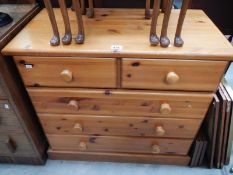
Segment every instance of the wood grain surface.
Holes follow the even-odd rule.
[[[23,134],[9,133],[6,135],[2,133],[0,135],[0,156],[19,157],[36,157],[36,155],[33,148],[32,147],[30,142],[28,142],[28,140],[27,136]],[[15,146],[15,150],[13,153],[6,144],[7,139],[11,138],[12,142]]]
[[[228,64],[227,62],[217,61],[202,61],[172,60],[142,59],[136,59],[124,58],[122,65],[122,87],[125,88],[155,89],[164,90],[178,90],[201,91],[215,91],[217,87]],[[179,80],[172,84],[166,81],[167,76],[170,72],[174,72],[179,76]]]
[[[28,91],[35,108],[38,113],[82,114],[103,115],[107,115],[140,116],[161,117],[190,118],[203,118],[212,99],[212,94],[189,93],[175,92],[161,92],[147,91],[113,90],[102,90],[74,89],[43,88],[28,88]],[[161,111],[163,104],[168,104],[171,109],[169,112],[164,114],[163,111]]]
[[[192,139],[173,139],[151,138],[143,138],[139,137],[135,138],[131,137],[95,136],[68,135],[47,135],[50,145],[53,150],[70,151],[79,151],[83,152],[87,151],[94,152],[104,152],[127,153],[137,153],[158,154],[187,155],[187,154],[192,142]],[[158,144],[159,149],[159,153],[153,153],[153,146]],[[86,143],[86,149],[84,150],[80,148],[81,143]]]
[[[5,99],[6,98],[6,94],[4,90],[3,89],[3,80],[1,74],[0,75],[0,99]]]
[[[154,47],[150,45],[149,38],[151,21],[144,19],[144,9],[96,9],[95,14],[95,18],[91,19],[85,16],[83,17],[86,36],[84,45],[78,45],[74,42],[68,46],[61,45],[57,47],[53,47],[49,45],[49,41],[52,35],[52,32],[47,14],[45,10],[42,10],[7,46],[3,50],[3,54],[8,55],[50,56],[73,56],[102,57],[120,57],[153,58],[189,59],[218,60],[233,60],[233,49],[231,45],[206,15],[201,10],[188,10],[186,18],[184,23],[182,36],[185,43],[182,48],[175,48],[172,41],[169,48]],[[169,24],[168,35],[169,38],[174,38],[176,27],[179,14],[179,10],[173,10],[171,16]],[[64,34],[64,28],[61,14],[59,10],[55,8],[55,12],[57,19],[59,28],[62,35]],[[77,33],[75,15],[72,11],[69,11],[69,15],[71,22],[71,27],[73,29],[73,39]],[[157,31],[161,31],[161,29],[163,14],[159,14],[158,25]],[[122,50],[115,52],[110,48],[115,45],[122,45]]]
[[[229,61],[233,59],[233,48],[204,13],[198,10],[189,10],[185,21],[182,36],[185,42],[182,48],[173,47],[173,41],[168,48],[156,47],[151,46],[149,42],[150,20],[144,20],[144,10],[129,9],[96,9],[94,19],[84,17],[84,22],[86,38],[84,45],[75,44],[74,39],[77,31],[75,14],[69,10],[73,39],[72,44],[68,46],[61,45],[53,48],[48,44],[52,34],[47,13],[43,9],[4,49],[2,54],[14,56],[17,65],[32,101],[45,131],[51,147],[49,154],[51,158],[98,160],[119,161],[165,163],[171,164],[173,160],[177,164],[187,165],[189,160],[187,155],[194,138],[206,113],[217,86],[226,68]],[[169,38],[173,38],[175,31],[180,10],[172,10],[167,34]],[[65,33],[61,12],[55,8],[55,13],[61,35]],[[8,138],[7,144],[9,149],[10,143],[23,141],[20,136],[16,137],[15,134],[0,139],[2,144]],[[163,14],[159,14],[157,31],[161,30]],[[2,150],[6,150],[5,145],[1,144]],[[24,155],[30,157],[30,150]],[[11,57],[6,57],[9,61]]]
[[[18,120],[16,114],[13,109],[13,108],[8,100],[0,100],[0,133],[6,133],[4,134],[11,133],[24,133],[23,129]]]
[[[39,113],[38,115],[45,131],[47,134],[76,135],[74,134],[87,135],[126,136],[158,137],[181,138],[194,138],[195,134],[199,128],[202,120],[198,119],[185,119],[163,118],[137,117],[131,117],[121,116],[123,117],[115,116],[104,116],[82,115],[53,114],[47,114]],[[159,127],[163,129],[164,133],[159,132]]]
[[[158,164],[179,165],[188,165],[190,158],[189,156],[166,155],[157,155],[143,154],[115,153],[110,153],[90,152],[82,152],[62,151],[55,151],[51,149],[50,148],[48,152],[50,160],[51,159],[60,160],[82,160],[95,161],[114,162],[118,162],[139,163],[145,163]]]
[[[45,57],[47,58],[35,57],[16,57],[15,60],[17,66],[24,81],[25,85],[30,86],[65,87],[89,87],[112,88],[116,87],[116,82],[117,78],[116,71],[116,60],[113,58],[62,58],[56,57],[58,58],[51,58]],[[70,72],[70,81],[65,80],[61,77],[61,73],[66,70]],[[33,68],[27,68],[27,65],[31,65]]]
[[[33,109],[31,103],[15,66],[11,58],[9,59],[5,59],[1,53],[0,56],[0,72],[2,76],[4,83],[4,87],[1,83],[1,88],[3,87],[5,93],[4,101],[1,101],[0,120],[0,140],[2,141],[0,151],[1,149],[0,162],[8,163],[39,164],[41,165],[45,163],[46,156],[45,152],[47,148],[46,138],[43,134],[37,118]],[[8,13],[14,18],[14,22],[2,28],[0,32],[0,50],[11,40],[15,37],[15,35],[42,9],[37,5],[22,5],[16,4],[12,5],[6,4],[8,5],[0,5],[0,11],[3,12]]]

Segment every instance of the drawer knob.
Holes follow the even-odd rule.
[[[63,80],[67,82],[71,82],[73,78],[72,72],[69,70],[63,70],[60,75]]]
[[[157,136],[164,136],[166,132],[162,126],[157,126],[155,130]]]
[[[163,103],[162,105],[161,103],[160,110],[161,114],[169,114],[171,111],[172,110],[169,104],[167,103]]]
[[[87,150],[87,144],[84,142],[80,142],[79,144],[79,148],[82,152],[83,151]]]
[[[178,82],[180,78],[179,75],[178,75],[174,72],[169,72],[166,77],[166,83],[169,84],[174,84]]]
[[[160,149],[159,145],[153,145],[152,148],[152,153],[155,154],[159,154],[160,153]]]
[[[74,126],[74,129],[78,130],[82,132],[83,130],[83,128],[81,124],[80,123],[76,123]]]
[[[5,143],[11,153],[14,153],[15,152],[17,147],[15,143],[11,138],[7,138]]]
[[[79,105],[78,101],[74,100],[72,100],[68,103],[68,107],[71,109],[79,110]]]

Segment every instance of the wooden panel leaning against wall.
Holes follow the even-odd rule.
[[[17,70],[11,58],[6,58],[0,54],[0,76],[1,80],[0,85],[1,86],[0,101],[0,163],[9,163],[32,164],[44,164],[47,157],[46,153],[47,147],[47,141],[43,133],[35,112],[30,101]],[[27,12],[22,12],[25,14],[23,18],[14,20],[18,21],[12,26],[10,26],[8,30],[0,36],[0,51],[40,10],[40,6],[36,6]]]

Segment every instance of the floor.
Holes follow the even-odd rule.
[[[233,64],[232,62],[225,76],[225,79],[227,79],[227,81],[233,89]]]
[[[194,175],[230,175],[229,171],[232,164],[233,166],[233,161],[231,161],[230,165],[225,167],[221,170],[217,169],[207,169],[206,167],[200,168],[194,168],[174,166],[160,165],[141,164],[111,163],[88,162],[80,161],[56,161],[48,160],[45,166],[32,166],[18,165],[14,165],[0,164],[0,175],[53,175],[51,174],[59,175],[97,175],[101,174],[108,175],[132,175],[130,174],[137,175],[165,175],[169,173],[169,175],[179,175],[183,174]],[[233,154],[232,157],[233,159]]]

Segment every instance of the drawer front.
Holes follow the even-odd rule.
[[[188,153],[192,140],[190,139],[186,139],[184,140],[178,139],[146,138],[121,137],[97,136],[93,136],[61,135],[47,135],[50,145],[53,150],[79,151],[98,152],[113,152],[138,153],[161,154],[170,154],[185,155]]]
[[[44,129],[47,134],[78,135],[95,135],[118,136],[134,136],[157,137],[182,138],[194,138],[197,131],[198,130],[202,120],[198,119],[185,119],[163,118],[134,117],[126,117],[104,116],[75,115],[51,114],[39,114],[40,120]]]
[[[0,74],[0,99],[2,99],[6,98],[6,95],[3,89],[3,80]]]
[[[26,136],[22,134],[14,134],[4,135],[0,134],[0,156],[11,156],[15,157],[22,156],[34,156],[35,154],[33,150],[32,146]]]
[[[8,100],[0,100],[0,133],[8,131],[20,133],[23,132],[19,122],[13,109]]]
[[[109,58],[51,58],[53,57],[46,58],[42,58],[34,57],[30,58],[26,57],[16,57],[15,60],[17,66],[24,81],[27,86],[35,86],[58,87],[101,87],[112,88],[116,87],[116,81],[117,77],[116,72],[116,63],[115,59]]]
[[[52,89],[44,88],[28,88],[28,91],[37,112],[40,113],[50,113],[73,114],[107,115],[139,116],[156,117],[164,117],[187,118],[203,118],[212,99],[212,94],[185,93],[144,91],[140,91],[104,90],[72,89],[66,89],[50,88]]]
[[[188,61],[176,60],[171,60],[163,59],[165,60],[147,59],[127,59],[123,59],[122,87],[125,88],[147,89],[168,90],[179,90],[202,91],[215,91],[226,68],[228,62],[222,61],[194,61],[186,60]]]
[[[150,154],[122,153],[110,153],[102,152],[104,153],[98,152],[90,152],[70,151],[66,151],[62,150],[56,151],[49,149],[48,151],[49,159],[56,160],[73,160],[94,161],[108,162],[135,163],[140,163],[147,164],[145,163],[154,164],[158,164],[175,165],[179,165],[188,166],[190,161],[190,157],[187,155],[163,155],[159,154],[155,155],[156,154]]]

